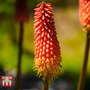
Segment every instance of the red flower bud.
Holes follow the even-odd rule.
[[[35,25],[34,23],[35,39],[35,69],[38,70],[38,74],[41,75],[43,75],[44,79],[47,76],[51,77],[50,78],[50,79],[54,79],[52,78],[55,77],[59,71],[61,64],[60,66],[61,60],[59,43],[56,36],[56,33],[54,24],[52,12],[51,9],[52,11],[51,4],[49,3],[44,3],[44,2],[39,4],[35,7],[39,7],[33,10],[37,11],[34,13],[35,17],[34,15],[35,21],[34,20]]]
[[[82,27],[83,25],[86,30],[90,30],[90,0],[79,0],[79,5],[80,3],[79,10],[80,21],[82,25]]]
[[[29,12],[27,4],[27,0],[16,0],[16,22],[28,22],[29,20]]]

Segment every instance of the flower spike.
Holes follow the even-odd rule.
[[[55,28],[53,19],[51,4],[49,3],[45,3],[43,2],[41,3],[36,6],[37,8],[33,10],[37,11],[33,14],[35,15],[34,17],[35,19],[34,24],[35,22],[34,26],[35,42],[35,68],[38,72],[38,74],[43,76],[43,78],[44,80],[47,76],[49,80],[53,80],[54,76],[55,78],[57,74],[60,70],[61,64],[61,55],[60,50],[59,43],[57,39]]]
[[[84,30],[85,30],[87,35],[86,36],[87,40],[86,38],[86,43],[85,52],[83,64],[80,76],[78,84],[77,90],[83,90],[84,89],[85,81],[87,67],[88,61],[89,52],[90,42],[90,0],[79,0],[79,5],[80,3],[79,8],[79,14],[81,23],[84,28]]]
[[[16,0],[16,22],[28,22],[29,20],[29,12],[27,4],[27,0]]]
[[[79,0],[79,5],[80,3],[79,7],[79,11],[80,21],[85,30],[88,30],[86,31],[90,30],[90,0]]]

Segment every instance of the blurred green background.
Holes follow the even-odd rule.
[[[52,3],[54,17],[58,40],[59,40],[61,49],[62,63],[63,67],[62,68],[62,72],[60,76],[61,77],[68,77],[68,79],[71,79],[72,83],[76,85],[75,88],[76,88],[78,81],[79,76],[81,67],[82,65],[84,54],[85,45],[86,39],[86,33],[82,30],[82,26],[80,24],[79,19],[78,4],[78,0],[45,0],[48,2]],[[18,52],[19,48],[18,50],[19,31],[19,24],[17,23],[15,23],[15,0],[0,0],[0,66],[2,67],[6,74],[11,74],[16,75],[17,66]],[[35,8],[36,4],[42,2],[42,0],[29,0],[28,7],[29,5],[30,13],[30,19],[29,23],[25,23],[24,28],[24,37],[23,46],[22,65],[22,73],[25,74],[29,74],[33,75],[36,74],[36,73],[33,68],[34,64],[34,31],[33,27],[34,25],[33,21],[34,21],[33,15],[34,11],[33,9]],[[90,56],[89,59],[87,71],[87,76],[90,76]],[[90,89],[86,89],[84,90],[88,90]],[[57,90],[59,90],[58,88]],[[63,88],[62,90],[64,90]],[[71,88],[70,90],[72,90]],[[89,83],[90,85],[90,82]]]

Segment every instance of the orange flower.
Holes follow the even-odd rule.
[[[16,22],[28,22],[29,20],[29,13],[27,4],[27,0],[16,0]]]
[[[79,10],[80,21],[82,25],[82,27],[83,25],[86,30],[90,30],[90,0],[79,0],[79,5],[80,3]]]
[[[60,53],[60,49],[58,40],[57,40],[55,28],[53,19],[51,4],[49,3],[44,3],[44,2],[39,4],[35,7],[39,7],[35,9],[36,12],[34,13],[35,17],[34,17],[35,19],[34,24],[35,22],[34,26],[35,36],[35,68],[38,72],[38,74],[43,76],[44,79],[47,76],[51,78],[49,79],[53,79],[53,77],[55,77],[59,71],[60,69],[61,58]]]

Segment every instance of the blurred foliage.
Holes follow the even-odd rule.
[[[79,22],[78,11],[78,9],[74,7],[78,7],[78,0],[48,0],[43,0],[45,1],[50,2],[54,5],[52,6],[57,6],[59,7],[54,7],[53,13],[54,13],[55,22],[58,38],[60,42],[62,59],[63,69],[62,67],[62,72],[68,71],[76,73],[79,73],[80,71],[83,59],[85,43],[85,33],[81,30],[81,26]],[[17,65],[18,53],[18,49],[19,31],[19,24],[16,24],[14,20],[15,6],[15,0],[0,0],[0,66],[1,64],[6,72],[7,72],[13,69],[16,70]],[[29,0],[29,6],[31,14],[30,15],[30,22],[27,24],[26,22],[24,26],[25,27],[24,34],[23,50],[22,63],[22,72],[25,73],[33,72],[34,74],[33,66],[34,68],[34,37],[33,22],[34,20],[33,15],[34,9],[37,3],[40,3],[42,0]],[[90,70],[90,62],[89,60],[88,69],[88,73],[90,73],[89,68]]]
[[[0,14],[1,14],[5,15],[10,14],[8,15],[13,14],[14,10],[15,2],[15,0],[0,0]]]
[[[7,15],[11,15],[15,13],[15,2],[17,1],[13,0],[0,0],[0,14]],[[73,5],[73,7],[78,5],[78,0],[70,0],[72,1],[68,0],[43,0],[43,1],[52,3],[53,6],[59,6],[63,8],[70,7],[72,7]],[[29,4],[28,2],[28,5],[29,6],[31,13],[35,7],[38,3],[42,2],[42,0],[28,0]]]

